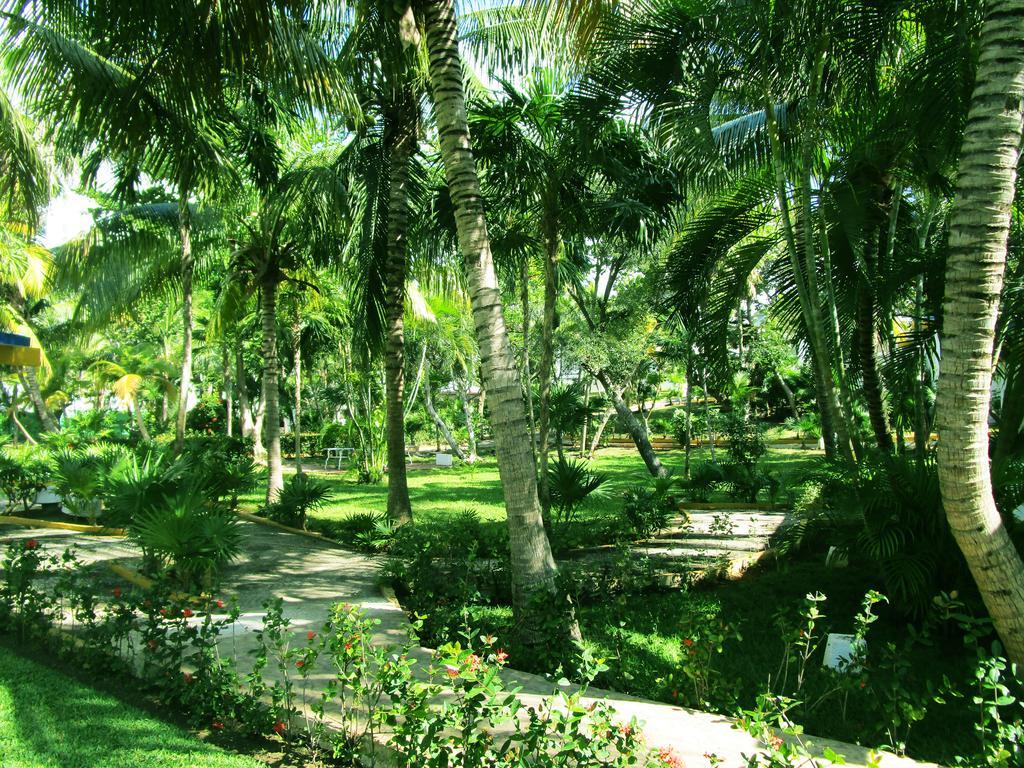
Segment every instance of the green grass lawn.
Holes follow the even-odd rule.
[[[408,474],[408,484],[415,520],[426,524],[443,523],[453,515],[468,510],[475,511],[484,522],[503,523],[505,516],[503,497],[496,463],[493,457],[485,457],[473,465],[458,464],[450,468],[434,468],[431,463],[415,464]],[[636,450],[609,448],[598,452],[590,468],[609,476],[600,495],[589,500],[578,513],[581,520],[606,519],[619,513],[623,490],[631,484],[648,482],[650,475]],[[386,481],[376,485],[357,485],[353,470],[342,474],[319,474],[335,485],[335,496],[327,505],[312,516],[311,523],[315,528],[318,521],[337,521],[358,513],[382,513],[386,511],[387,491]],[[762,462],[763,467],[779,477],[783,490],[819,461],[820,453],[795,447],[770,448]],[[681,476],[685,458],[683,450],[659,451],[660,460],[675,473]],[[265,489],[257,491],[242,500],[249,509],[259,508]],[[692,451],[691,462],[706,461],[711,457],[706,447]],[[724,491],[716,491],[712,498],[718,500],[728,499]],[[719,461],[727,459],[726,451],[718,449]],[[307,465],[308,471],[316,472],[317,464]]]
[[[198,740],[185,730],[157,719],[130,705],[0,646],[0,767],[5,768],[258,768],[266,765],[251,758],[231,754]]]

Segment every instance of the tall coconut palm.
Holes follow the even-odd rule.
[[[986,5],[975,85],[962,148],[955,206],[952,217],[946,275],[941,369],[936,402],[936,424],[939,432],[938,461],[941,492],[950,527],[966,559],[1000,637],[1011,660],[1024,665],[1024,562],[1011,540],[993,498],[988,458],[988,423],[994,335],[1005,268],[1011,207],[1015,191],[1024,116],[1024,5],[1021,0],[991,0]]]
[[[539,649],[546,642],[579,634],[571,606],[560,596],[556,580],[557,569],[544,528],[537,490],[536,468],[530,443],[522,387],[506,328],[498,282],[490,246],[479,177],[476,170],[469,130],[455,13],[451,0],[432,0],[422,4],[422,20],[425,27],[434,110],[446,175],[454,209],[460,249],[463,257],[479,347],[484,384],[487,391],[496,452],[508,520],[513,584],[513,611],[525,645]],[[552,626],[548,609],[553,603],[566,620],[554,637],[543,628]]]

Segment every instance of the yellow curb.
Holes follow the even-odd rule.
[[[136,571],[116,562],[108,562],[109,569],[116,574],[130,583],[145,590],[153,588],[155,584],[153,580],[141,574]],[[201,603],[203,598],[178,592],[173,592],[169,595],[174,601],[197,603]]]
[[[338,546],[343,546],[338,542],[325,536],[318,532],[305,530],[292,527],[285,525],[261,516],[239,510],[235,513],[243,519],[251,522],[280,530],[289,533],[303,536]]]
[[[0,516],[0,524],[17,525],[28,527],[65,530],[92,534],[116,536],[127,536],[126,530],[119,528],[111,528],[100,526],[66,523],[13,516]]]

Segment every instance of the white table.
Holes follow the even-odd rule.
[[[324,468],[327,469],[328,465],[332,460],[336,460],[336,469],[340,469],[342,461],[348,462],[351,459],[354,449],[350,447],[327,447]]]

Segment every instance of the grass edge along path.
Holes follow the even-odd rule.
[[[0,764],[5,768],[265,768],[265,764],[247,756],[230,753],[200,740],[185,730],[36,661],[24,657],[0,643]]]

